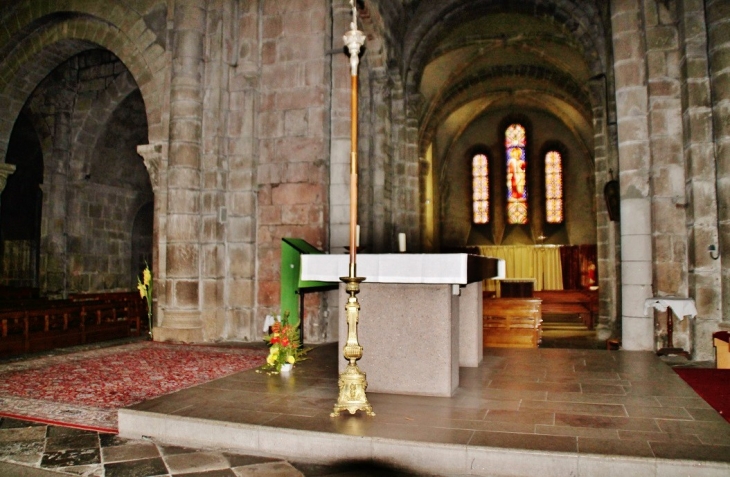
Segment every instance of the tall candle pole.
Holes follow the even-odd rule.
[[[348,326],[348,335],[343,354],[349,362],[346,368],[340,375],[338,383],[339,387],[339,397],[330,416],[337,417],[343,409],[353,414],[359,410],[370,416],[375,415],[367,399],[365,391],[367,387],[366,375],[358,367],[356,361],[362,357],[363,349],[359,344],[357,334],[360,306],[356,296],[359,291],[359,284],[365,279],[356,276],[357,234],[357,169],[358,107],[357,74],[360,49],[365,44],[365,35],[357,29],[357,13],[354,0],[350,0],[353,18],[349,31],[342,37],[350,55],[351,89],[351,141],[350,164],[350,185],[349,264],[349,276],[340,278],[346,285],[346,290],[349,295],[345,308]]]

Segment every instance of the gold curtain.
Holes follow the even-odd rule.
[[[534,290],[563,290],[563,282],[560,255],[560,247],[548,245],[540,246],[518,245],[510,245],[506,246],[478,246],[481,255],[505,260],[507,279],[517,279],[522,278],[535,280]],[[485,291],[495,291],[496,283],[492,280],[486,280]]]

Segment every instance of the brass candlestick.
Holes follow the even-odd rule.
[[[356,361],[362,357],[363,349],[359,344],[357,334],[357,327],[360,307],[356,295],[360,292],[359,285],[366,278],[356,277],[356,256],[357,248],[356,244],[357,210],[357,123],[358,100],[357,93],[357,71],[359,60],[359,52],[365,41],[365,35],[357,29],[357,17],[354,0],[351,0],[353,19],[350,30],[344,35],[344,41],[347,46],[350,55],[351,77],[351,131],[350,190],[350,239],[349,249],[350,255],[349,276],[340,278],[346,285],[346,291],[350,295],[345,307],[348,326],[348,337],[342,354],[349,362],[344,372],[340,374],[338,399],[330,416],[335,417],[339,415],[341,411],[346,410],[353,414],[359,410],[370,416],[375,415],[365,393],[367,386],[366,375],[357,366]]]
[[[341,280],[346,283],[346,289],[350,296],[345,307],[348,326],[348,337],[342,353],[349,362],[344,372],[340,374],[338,382],[339,388],[339,397],[330,416],[335,417],[342,411],[346,410],[353,414],[359,410],[370,416],[375,415],[365,393],[367,386],[366,375],[357,366],[356,361],[362,357],[363,349],[359,344],[357,334],[357,325],[359,318],[359,311],[360,307],[356,295],[359,291],[359,283],[365,279],[361,277],[342,277]]]

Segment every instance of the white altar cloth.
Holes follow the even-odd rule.
[[[410,283],[433,284],[457,284],[464,285],[472,281],[468,273],[469,254],[361,254],[357,255],[357,276],[366,278],[368,283]],[[341,277],[349,276],[349,255],[312,254],[301,256],[301,279],[306,280],[330,282],[339,282]],[[505,271],[504,260],[498,260],[498,275],[490,278],[504,278]]]
[[[644,315],[648,317],[649,310],[652,308],[662,312],[666,311],[669,306],[679,319],[679,321],[683,320],[685,316],[695,317],[697,312],[694,300],[690,298],[670,297],[651,297],[653,298],[646,299],[644,305]]]

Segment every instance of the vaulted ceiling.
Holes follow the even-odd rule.
[[[422,144],[427,143],[438,128],[448,136],[456,136],[464,126],[490,108],[500,107],[537,109],[553,115],[561,120],[588,146],[592,140],[593,107],[597,100],[592,94],[591,81],[604,81],[608,62],[607,32],[609,23],[608,2],[596,0],[401,0],[373,0],[379,7],[385,23],[398,37],[400,68],[410,92],[421,94],[420,125]]]

